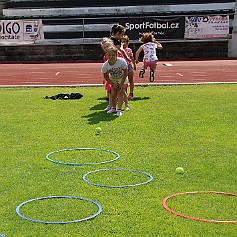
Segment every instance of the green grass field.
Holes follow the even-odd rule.
[[[106,107],[104,87],[28,88],[0,88],[1,96],[0,105],[1,109],[0,194],[0,232],[8,237],[95,237],[99,236],[104,237],[140,237],[173,236],[177,237],[216,236],[235,237],[237,232],[237,224],[221,224],[196,221],[176,216],[165,210],[161,204],[164,198],[175,193],[198,191],[212,191],[237,193],[237,84],[213,85],[135,87],[136,99],[130,102],[131,111],[124,111],[123,116],[108,115],[102,110]],[[102,206],[102,213],[92,220],[64,225],[55,225],[30,222],[19,217],[15,211],[18,205],[28,200],[47,196],[75,196],[94,200]],[[168,206],[179,213],[205,219],[226,220],[237,220],[237,196],[204,194],[184,195],[169,199]],[[33,219],[52,221],[66,221],[84,218],[94,214],[98,209],[92,204],[84,201],[68,199],[49,199],[30,203],[21,208],[22,214]],[[125,168],[147,172],[153,176],[152,182],[141,186],[125,188],[111,188],[97,187],[83,181],[82,176],[89,171],[108,168]],[[105,164],[81,166],[71,166],[53,163],[45,158],[50,152],[69,148],[98,148],[112,150],[119,153],[120,157],[117,161]],[[147,177],[139,173],[124,171],[104,171],[89,174],[88,178],[91,182],[113,185],[121,185],[132,184],[146,181]],[[75,163],[101,162],[115,158],[113,154],[101,151],[91,150],[86,151],[74,150],[51,155],[54,160]],[[46,95],[50,96],[60,93],[71,93],[80,92],[85,96],[79,100],[57,100],[43,99]],[[175,168],[181,165],[185,170],[184,175],[176,174]],[[101,135],[95,134],[96,127],[102,127]]]

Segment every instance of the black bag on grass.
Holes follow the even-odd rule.
[[[54,96],[45,96],[44,99],[47,99],[60,100],[77,99],[80,99],[84,96],[80,93],[72,93],[70,94],[58,94]]]

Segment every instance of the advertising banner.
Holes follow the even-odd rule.
[[[185,33],[184,38],[187,39],[198,39],[219,38],[229,38],[229,17],[230,16],[227,15],[223,16],[195,16],[185,17]]]
[[[120,24],[126,27],[126,34],[129,36],[130,40],[139,40],[139,39],[143,33],[149,32],[153,32],[154,35],[157,40],[162,39],[183,39],[184,37],[185,23],[185,18],[183,17],[165,17],[161,18],[154,17],[150,18],[128,18],[119,20],[119,24]]]
[[[1,44],[22,43],[33,43],[38,40],[43,40],[44,38],[42,20],[0,20],[0,42]]]

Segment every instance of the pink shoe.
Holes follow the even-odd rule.
[[[107,113],[109,114],[116,113],[116,109],[113,108],[113,109],[108,110]]]

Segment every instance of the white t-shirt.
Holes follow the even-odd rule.
[[[128,67],[126,62],[124,58],[119,58],[118,56],[116,63],[112,65],[111,66],[108,62],[108,59],[102,66],[101,71],[102,73],[106,73],[109,72],[110,74],[111,80],[115,80],[122,79],[123,75],[124,74],[123,69],[126,69]]]
[[[143,61],[148,62],[154,61],[158,60],[156,53],[157,44],[152,42],[147,42],[149,43],[146,43],[141,46],[144,52],[144,54]]]

